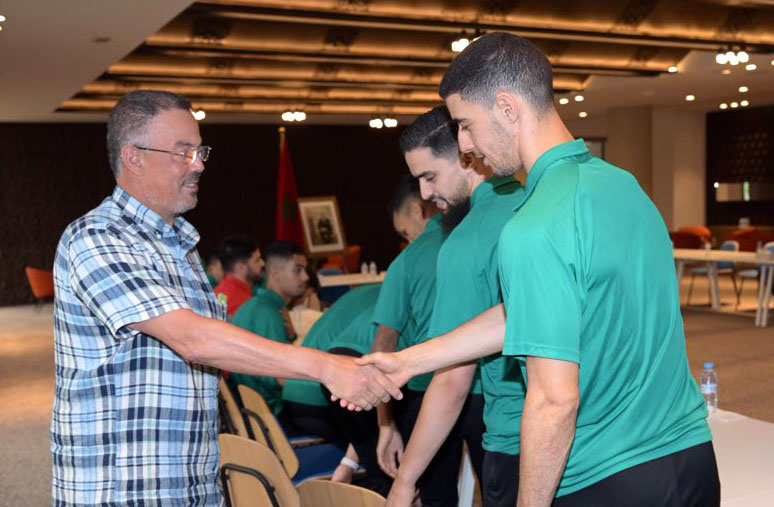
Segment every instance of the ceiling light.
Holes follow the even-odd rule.
[[[297,112],[293,112],[293,119],[296,121],[303,121],[306,119],[306,115],[305,112],[295,111]]]
[[[678,70],[679,69],[675,66],[671,66],[668,68],[668,72],[671,73],[676,73]]]
[[[206,116],[206,112],[200,109],[196,111],[192,111],[193,118],[199,121],[203,120]]]
[[[2,15],[0,15],[0,22],[2,22],[6,21],[6,17]]]
[[[748,91],[748,87],[746,86],[740,86],[738,89],[739,92],[742,93],[746,93]]]
[[[750,63],[751,64],[747,64],[745,68],[748,71],[753,71],[757,69],[757,68],[756,64]]]
[[[293,112],[289,111],[285,111],[281,116],[282,120],[287,122],[291,122],[294,121],[294,117]]]
[[[748,106],[749,104],[750,103],[746,100],[742,100],[740,103],[741,106],[744,107]]]
[[[579,117],[583,118],[587,117],[587,112],[582,112],[584,111],[580,112],[579,113]]]
[[[716,63],[723,65],[727,63],[728,63],[728,59],[725,53],[720,52],[716,55],[715,59]]]
[[[743,63],[747,63],[749,60],[749,55],[744,50],[737,52],[736,56],[739,62]]]
[[[1,31],[3,27],[1,25],[0,27],[0,31]]]
[[[772,64],[774,67],[774,58],[771,62],[771,66]]]
[[[688,95],[686,95],[685,100],[690,102],[695,100],[695,96],[690,94]]]
[[[584,100],[584,96],[582,95],[576,95],[574,98],[575,101],[578,102],[582,102]]]
[[[452,51],[457,52],[461,52],[470,44],[470,40],[465,36],[463,36],[456,40],[451,43],[451,47]]]
[[[732,102],[730,105],[731,108],[737,108],[739,104],[736,102]]]
[[[393,128],[397,126],[398,122],[396,119],[392,118],[385,118],[383,121],[384,126],[388,128]]]
[[[383,126],[383,122],[382,120],[378,118],[374,118],[369,121],[369,126],[372,128],[381,129]]]
[[[565,97],[563,97],[559,99],[559,104],[561,105],[565,105],[569,103],[569,99]]]
[[[718,189],[720,185],[719,182],[714,182],[713,187],[717,189],[717,187]]]
[[[728,107],[729,106],[725,103],[722,103],[719,105],[720,109],[727,109]]]
[[[739,61],[738,57],[734,54],[730,52],[726,54],[728,61],[730,65],[734,66],[738,65]],[[730,57],[729,53],[731,53]]]
[[[731,70],[729,69],[724,69],[720,72],[724,75],[726,75],[731,74]]]

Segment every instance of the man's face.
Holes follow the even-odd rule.
[[[410,242],[417,238],[423,231],[426,224],[420,203],[414,198],[407,198],[399,210],[393,213],[393,224],[396,231],[403,238]]]
[[[302,295],[307,285],[308,277],[306,270],[307,264],[307,258],[303,255],[293,255],[292,259],[290,259],[284,262],[280,262],[275,266],[278,285],[283,296],[287,298],[292,298]]]
[[[197,204],[198,182],[205,166],[199,157],[193,165],[183,155],[140,150],[145,170],[142,183],[144,187],[149,206],[167,221],[194,208]],[[149,124],[145,141],[147,144],[142,147],[180,152],[188,148],[195,148],[201,145],[201,139],[197,122],[189,111],[176,109],[160,112]]]
[[[512,144],[516,141],[510,137],[494,115],[494,111],[489,111],[477,103],[464,101],[459,94],[451,94],[445,101],[451,116],[458,124],[458,141],[461,153],[473,153],[477,158],[482,158],[485,165],[492,167],[494,174],[498,176],[511,176],[520,169],[522,164],[519,158],[517,147]]]
[[[261,255],[260,249],[256,249],[248,260],[247,263],[247,275],[248,279],[254,282],[258,280],[263,271],[265,263]]]
[[[470,196],[470,188],[465,177],[465,171],[458,157],[453,159],[435,156],[429,148],[423,147],[406,152],[405,159],[412,175],[419,179],[422,200],[432,200],[441,212],[445,214],[449,207]]]

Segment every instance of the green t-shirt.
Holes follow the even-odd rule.
[[[334,340],[342,346],[355,347],[343,344],[347,337],[351,337],[357,340],[368,334],[366,330],[371,329],[370,341],[365,352],[369,354],[375,328],[371,318],[378,296],[380,287],[376,285],[370,285],[351,290],[338,299],[314,324],[307,334],[301,346],[325,351],[332,349]],[[321,391],[319,383],[305,380],[288,379],[282,393],[282,399],[307,405],[326,406],[327,402]],[[361,330],[354,326],[356,321],[361,324]],[[358,346],[358,350],[364,347]],[[361,323],[365,319],[365,324]]]
[[[658,211],[632,175],[590,155],[581,139],[551,148],[536,161],[527,179],[527,198],[502,231],[499,248],[501,279],[507,314],[504,354],[519,356],[523,371],[525,355],[573,362],[579,364],[579,404],[574,441],[556,495],[561,496],[580,490],[619,471],[711,440],[704,401],[689,371],[670,237]]]
[[[436,299],[430,326],[430,336],[437,336],[453,330],[481,313],[502,302],[497,257],[497,245],[502,228],[513,215],[513,208],[522,201],[526,193],[519,182],[510,177],[504,178],[493,177],[480,184],[472,194],[469,212],[447,237],[438,255]],[[485,431],[482,444],[485,450],[513,455],[519,454],[519,433],[521,414],[524,402],[524,384],[517,361],[496,353],[479,361],[480,381],[474,383],[472,391],[483,392],[485,404],[484,411]]]
[[[285,305],[284,300],[273,291],[265,289],[259,289],[254,297],[243,304],[235,314],[232,320],[232,324],[271,340],[283,343],[290,343],[280,311]],[[228,380],[234,384],[244,384],[260,393],[275,414],[279,414],[282,408],[282,387],[274,377],[254,376],[236,373],[231,373]]]
[[[373,317],[373,321],[377,324],[386,326],[403,335],[407,340],[400,344],[404,348],[426,340],[435,297],[436,260],[444,238],[440,223],[440,214],[429,219],[422,233],[407,246],[390,265],[385,277]],[[413,377],[408,383],[409,388],[416,391],[425,391],[432,377],[432,372]],[[414,328],[414,336],[410,337],[406,331],[408,324]]]

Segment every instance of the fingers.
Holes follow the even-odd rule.
[[[385,403],[389,401],[391,397],[399,400],[402,399],[403,395],[400,389],[385,375],[381,371],[374,369],[371,373],[371,378],[380,388],[375,391],[371,388],[371,392],[377,395],[381,401]]]
[[[378,359],[377,357],[379,353],[375,353],[371,354],[365,355],[355,359],[355,363],[360,366],[364,366],[378,363]]]

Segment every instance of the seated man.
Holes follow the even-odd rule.
[[[232,318],[238,309],[253,296],[253,286],[258,280],[263,271],[264,263],[257,242],[250,236],[230,236],[221,241],[217,249],[217,255],[220,260],[224,274],[222,281],[213,290],[219,298],[225,297],[228,317]]]
[[[255,296],[242,305],[231,320],[233,324],[271,340],[283,343],[292,343],[296,336],[289,336],[282,313],[289,301],[303,293],[308,279],[306,270],[307,260],[300,248],[292,242],[278,241],[269,246],[265,251],[266,265],[266,288],[258,290]],[[284,380],[270,377],[231,374],[228,379],[233,385],[244,384],[260,393],[274,413],[281,420],[282,403],[281,394]]]
[[[222,280],[224,276],[222,265],[217,253],[214,253],[209,256],[206,264],[204,267],[206,276],[211,286],[215,288]]]

